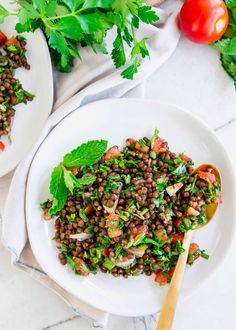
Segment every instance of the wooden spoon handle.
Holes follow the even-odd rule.
[[[179,257],[173,276],[166,296],[160,315],[156,329],[157,330],[171,330],[174,317],[177,303],[181,287],[184,272],[188,256],[188,253],[192,235],[192,230],[188,230],[185,234],[182,246],[185,250]]]

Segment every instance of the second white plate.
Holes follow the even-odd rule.
[[[43,34],[40,30],[37,30],[33,33],[28,33],[24,34],[27,42],[27,51],[26,56],[31,67],[30,71],[20,68],[16,70],[16,76],[21,82],[24,89],[35,95],[34,101],[15,106],[16,112],[15,117],[13,118],[11,134],[12,144],[10,145],[6,143],[5,151],[0,153],[0,177],[6,174],[15,168],[20,161],[25,157],[36,141],[51,111],[53,102],[53,86],[52,69],[50,56],[46,41]],[[17,34],[14,28],[17,21],[14,17],[8,17],[0,27],[1,31],[9,37]],[[0,3],[9,7],[9,2],[5,0]]]

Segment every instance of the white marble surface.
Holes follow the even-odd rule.
[[[148,80],[146,98],[154,98],[166,102],[173,103],[198,115],[212,127],[223,142],[230,153],[236,166],[236,151],[235,147],[236,133],[236,94],[232,82],[220,68],[218,56],[210,47],[194,45],[187,41],[182,39],[176,51],[168,61]],[[62,330],[73,330],[77,329],[88,330],[92,328],[91,323],[78,317],[53,293],[28,277],[28,276],[11,267],[9,253],[0,246],[0,330],[40,330],[45,329]],[[235,280],[236,276],[235,254],[236,242],[233,249],[222,267],[207,284],[202,287],[187,301],[179,304],[174,324],[173,330],[235,330],[236,290]],[[155,320],[151,317],[135,319],[111,316],[107,328],[111,330],[150,330],[154,329]],[[4,204],[4,181],[9,181],[9,176],[1,179],[0,184],[0,209]]]

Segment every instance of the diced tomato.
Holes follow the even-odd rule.
[[[126,144],[129,145],[130,145],[134,147],[137,141],[136,140],[132,138],[128,138],[127,140],[126,138]]]
[[[157,139],[156,137],[152,143],[152,145],[151,150],[157,153],[161,153],[166,152],[167,148],[166,150],[165,143],[166,145],[165,140],[161,139]]]
[[[94,210],[92,203],[91,203],[87,205],[85,209],[86,210],[84,210],[86,215],[90,215]]]
[[[171,279],[175,270],[175,268],[171,269],[169,272],[168,270],[168,275]]]
[[[105,249],[104,247],[103,253],[102,251],[103,256],[108,257],[109,255],[109,249],[107,246]]]
[[[171,235],[171,239],[174,244],[178,239],[181,243],[182,242],[184,237],[183,234],[176,234],[172,233]]]
[[[184,154],[180,154],[180,156],[179,156],[183,161],[187,162],[191,162],[192,160],[192,159]]]
[[[20,47],[20,43],[14,36],[12,37],[5,42],[5,45],[8,46],[15,45],[13,46]]]
[[[149,147],[146,145],[142,145],[138,142],[136,142],[135,147],[135,149],[142,152],[143,153],[148,153],[149,151]]]
[[[121,236],[123,233],[124,232],[120,229],[118,228],[108,228],[108,234],[110,238],[113,238]]]
[[[191,265],[195,261],[200,257],[200,255],[197,251],[199,250],[199,248],[198,244],[194,243],[191,243],[190,245],[188,259],[187,263]]]
[[[183,224],[182,219],[176,219],[174,222],[174,224],[177,228],[179,231],[182,224]]]
[[[82,259],[78,258],[76,258],[76,264],[77,262],[76,268],[76,272],[83,276],[88,276],[90,272],[90,270],[86,264]]]
[[[142,225],[144,226],[139,226],[138,225],[137,230],[136,232],[131,234],[131,236],[130,234],[131,238],[135,239],[138,235],[142,234],[146,234],[148,230],[148,226],[146,225]]]
[[[118,157],[121,152],[117,146],[114,146],[112,147],[106,152],[104,156],[104,160],[108,160],[113,159]]]
[[[15,105],[17,101],[17,98],[14,96],[10,96],[10,103],[11,105]]]
[[[119,222],[119,218],[120,219],[118,215],[114,213],[110,213],[110,214],[106,216],[106,227],[111,228],[116,228]]]
[[[0,31],[0,45],[4,45],[7,40],[7,38],[5,34]]]
[[[187,215],[197,216],[201,213],[200,212],[196,210],[192,207],[190,206],[187,211]]]
[[[0,151],[4,152],[3,151],[5,150],[5,146],[3,142],[0,141]]]
[[[155,231],[156,234],[159,239],[163,241],[168,241],[169,239],[166,231],[163,227],[163,229],[159,229]]]
[[[189,249],[189,253],[193,254],[196,253],[199,248],[199,245],[195,243],[191,243]]]
[[[161,271],[157,273],[155,277],[155,282],[159,283],[160,286],[162,286],[166,284],[168,279],[168,274],[163,274]]]
[[[216,180],[216,178],[214,174],[209,172],[201,171],[199,171],[198,174],[201,179],[207,180],[207,179],[212,183],[214,183]]]

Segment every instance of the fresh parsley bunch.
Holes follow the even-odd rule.
[[[221,53],[220,55],[221,63],[224,69],[234,81],[235,89],[236,87],[236,0],[225,0],[226,5],[228,9],[229,15],[229,24],[227,29],[223,37],[213,45],[215,49],[216,49]]]
[[[20,9],[13,13],[8,12],[4,7],[0,6],[0,23],[6,16],[13,15],[17,16],[19,21],[16,26],[17,32],[34,32],[37,28],[41,28],[45,33],[49,45],[52,50],[52,58],[56,66],[60,71],[69,72],[73,65],[73,58],[81,58],[78,48],[78,42],[83,46],[90,46],[96,54],[98,50],[108,55],[105,42],[107,31],[115,27],[117,32],[113,45],[113,49],[110,55],[114,62],[116,69],[128,65],[121,74],[125,78],[132,79],[141,63],[141,59],[149,55],[146,43],[146,37],[139,41],[136,35],[136,31],[139,27],[140,21],[149,24],[157,21],[158,17],[150,6],[145,5],[146,0],[41,0],[23,1],[19,0]],[[131,54],[129,59],[127,59],[124,48],[125,43],[131,48]]]

